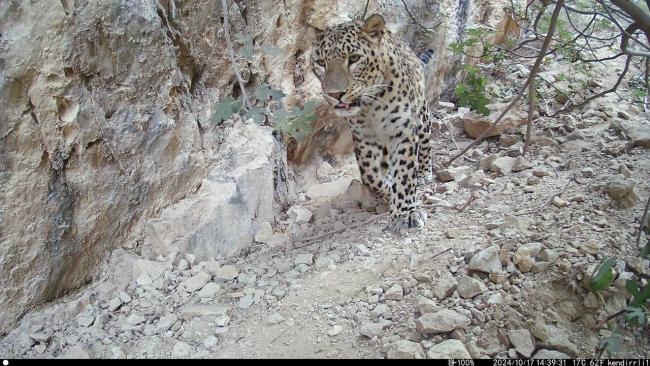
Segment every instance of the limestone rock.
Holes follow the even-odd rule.
[[[488,116],[483,116],[473,112],[466,114],[462,121],[465,132],[472,138],[476,138],[489,128],[498,115],[505,106],[497,105],[489,106],[489,109],[493,112]],[[488,133],[485,137],[497,136],[506,130],[515,128],[525,124],[527,116],[520,108],[513,108],[502,120],[499,124]]]
[[[455,339],[450,339],[442,342],[433,346],[428,350],[427,354],[427,358],[432,359],[470,359],[471,357],[469,353],[463,344],[463,343]]]
[[[387,353],[387,359],[423,359],[423,347],[418,343],[402,339],[395,342],[391,345],[389,350]]]
[[[629,208],[634,206],[637,200],[637,196],[635,190],[635,184],[633,180],[626,178],[622,175],[617,175],[613,180],[608,183],[607,188],[607,192],[612,199],[615,206],[621,208]]]
[[[219,282],[223,282],[235,279],[239,276],[239,273],[235,266],[230,265],[226,265],[222,267],[217,269],[211,272],[215,281]]]
[[[482,282],[470,277],[463,275],[458,282],[457,287],[458,294],[463,298],[468,299],[472,298],[486,291],[487,289],[485,285]]]
[[[455,329],[468,326],[472,322],[468,318],[452,310],[444,309],[437,312],[424,314],[416,320],[416,329],[422,334],[430,334],[451,332]]]
[[[540,341],[540,345],[544,347],[554,349],[570,355],[574,357],[578,355],[578,350],[576,346],[569,340],[569,332],[565,330],[555,326],[551,325],[545,325],[544,330],[548,334],[548,338]]]
[[[634,145],[646,148],[650,148],[650,128],[643,126],[635,126],[626,128],[625,132],[628,138],[633,141]]]
[[[508,331],[508,336],[515,350],[524,357],[530,358],[535,348],[534,341],[532,336],[530,332],[526,329],[517,329]]]
[[[490,165],[490,170],[498,173],[501,175],[508,175],[512,172],[515,163],[515,159],[511,157],[500,157],[495,159]]]
[[[385,299],[390,300],[402,300],[403,296],[403,291],[402,287],[398,284],[396,284],[389,288],[384,295]]]
[[[469,262],[468,269],[488,273],[490,273],[502,270],[502,265],[499,259],[499,253],[496,247],[493,246],[481,251],[473,256]]]
[[[382,323],[378,323],[366,322],[361,325],[360,329],[360,333],[365,336],[369,338],[380,337],[384,334],[384,326]]]
[[[308,223],[311,219],[313,215],[311,211],[303,207],[297,206],[292,206],[287,212],[288,216],[293,222],[297,224],[301,224]]]
[[[442,181],[446,182],[454,180],[458,180],[464,176],[470,175],[474,169],[468,166],[458,166],[456,167],[452,167],[442,170],[436,171],[437,178]]]
[[[434,279],[432,289],[433,296],[437,298],[438,300],[442,300],[448,297],[453,293],[456,288],[456,283],[453,277],[449,272],[445,271],[441,276]]]
[[[572,357],[564,353],[558,351],[545,349],[539,349],[532,358],[533,359],[570,359],[574,357]]]
[[[199,290],[203,288],[211,279],[211,275],[204,271],[202,271],[197,274],[189,278],[183,282],[183,288],[187,291],[191,293]]]

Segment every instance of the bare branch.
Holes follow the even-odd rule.
[[[222,9],[224,21],[224,35],[225,37],[230,59],[234,72],[239,84],[245,108],[250,109],[252,106],[248,98],[243,80],[237,66],[235,55],[230,36],[229,13],[229,9],[226,0],[221,0]]]
[[[533,82],[539,68],[546,54],[551,42],[552,37],[556,27],[558,17],[564,3],[564,0],[558,0],[555,5],[548,30],[537,59],[531,70],[530,74],[522,86],[521,89],[517,95],[501,113],[488,129],[487,129],[463,150],[448,161],[446,165],[449,166],[453,161],[462,156],[470,149],[478,143],[493,130],[496,126],[522,97],[525,92],[528,85]]]
[[[568,112],[578,107],[582,107],[591,101],[595,99],[616,91],[619,86],[627,73],[633,56],[628,55],[626,61],[624,68],[616,82],[611,88],[596,94],[588,98],[577,104],[572,104],[568,106],[557,111],[548,117],[554,117],[560,114]]]

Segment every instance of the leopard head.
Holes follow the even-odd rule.
[[[373,14],[363,22],[353,21],[336,25],[324,30],[316,35],[312,45],[311,60],[312,70],[320,81],[325,100],[334,108],[336,114],[342,117],[354,116],[359,113],[362,104],[374,104],[377,100],[376,94],[382,91],[383,76],[380,57],[382,38],[385,32],[385,20],[380,14]]]

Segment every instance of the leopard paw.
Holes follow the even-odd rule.
[[[390,217],[389,224],[389,229],[395,232],[399,232],[405,229],[414,228],[421,228],[426,224],[427,220],[427,216],[426,211],[420,208],[413,208],[412,210],[396,213],[392,213]]]

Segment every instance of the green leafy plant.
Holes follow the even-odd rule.
[[[489,115],[490,112],[486,105],[490,102],[490,100],[487,95],[486,90],[487,79],[485,76],[481,75],[479,69],[470,65],[464,65],[464,69],[468,73],[463,82],[456,85],[454,93],[458,99],[458,105],[462,107],[467,107],[483,115]]]
[[[614,279],[614,273],[613,268],[616,262],[616,257],[607,257],[602,260],[595,268],[591,278],[590,285],[590,290],[595,293],[597,293],[602,290],[610,286],[610,285]]]
[[[290,111],[285,110],[282,102],[285,95],[282,91],[274,88],[267,84],[260,84],[254,90],[252,94],[242,93],[248,98],[245,101],[243,96],[237,99],[232,96],[227,96],[214,106],[210,121],[214,124],[220,124],[236,114],[240,114],[258,124],[268,123],[276,129],[283,132],[300,141],[313,131],[311,124],[317,118],[314,112],[316,103],[310,100],[302,107],[295,107]],[[237,52],[239,59],[251,59],[258,51],[273,57],[281,56],[285,51],[281,48],[268,45],[255,46],[254,37],[250,35],[240,35],[234,38],[239,45]]]

